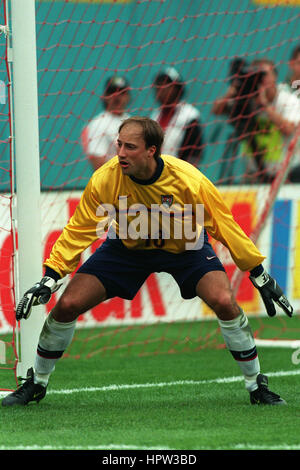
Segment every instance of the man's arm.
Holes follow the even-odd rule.
[[[230,209],[224,201],[224,198],[216,187],[203,175],[200,187],[200,201],[204,206],[204,225],[210,235],[215,239],[221,242],[224,246],[228,248],[234,262],[241,271],[250,271],[263,262],[265,258],[235,220]]]
[[[97,239],[97,225],[100,219],[96,214],[99,203],[98,198],[94,190],[93,176],[89,182],[72,217],[64,228],[63,231],[55,243],[47,260],[45,261],[44,266],[52,269],[62,277],[73,272],[76,268],[80,260],[81,253]]]
[[[259,291],[269,316],[274,316],[276,313],[274,302],[280,306],[288,316],[292,316],[293,308],[280,287],[272,277],[263,268],[262,263],[265,258],[260,252],[251,240],[243,231],[239,225],[234,219],[231,212],[223,200],[220,193],[210,181],[204,178],[201,191],[203,199],[205,211],[205,226],[210,234],[228,248],[235,263],[243,271],[250,271],[250,279],[253,284]]]
[[[52,293],[58,290],[61,285],[59,280],[75,270],[79,262],[81,254],[90,244],[97,239],[96,227],[97,223],[96,213],[97,207],[97,202],[93,195],[93,184],[91,178],[73,215],[54,245],[48,259],[44,262],[45,272],[44,277],[32,287],[25,292],[18,305],[16,311],[16,317],[17,321],[29,318],[33,306],[46,303],[50,300]]]
[[[99,201],[100,196],[93,186],[99,186],[99,175],[96,183],[94,183],[94,176],[92,176],[82,196],[74,214],[55,243],[48,258],[44,263],[45,271],[44,277],[32,287],[25,292],[17,307],[16,314],[16,320],[28,319],[33,306],[47,303],[50,299],[52,294],[58,290],[61,284],[59,280],[75,270],[80,260],[81,253],[96,240],[98,239],[97,231],[97,227],[102,218],[106,220],[107,217],[97,216],[97,210],[100,204]]]
[[[265,306],[268,315],[272,317],[276,315],[276,311],[275,307],[274,302],[291,318],[293,313],[293,308],[279,285],[277,284],[276,280],[271,277],[265,270],[262,265],[259,265],[250,272],[250,279],[253,284],[259,291]]]
[[[269,119],[276,125],[283,135],[287,136],[287,137],[291,135],[295,132],[296,128],[296,126],[293,122],[289,121],[276,111],[276,110],[273,105],[268,105],[264,107],[264,111],[265,111]]]
[[[236,97],[237,92],[235,87],[234,86],[230,86],[224,96],[216,99],[213,104],[212,111],[215,115],[219,115],[228,114],[230,113],[230,105],[232,104],[232,100]]]
[[[32,306],[35,306],[48,303],[50,299],[52,294],[60,288],[62,284],[57,281],[61,278],[54,270],[47,268],[44,277],[38,282],[34,286],[27,290],[19,302],[16,309],[16,320],[19,321],[24,318],[24,319],[28,319],[31,313]]]
[[[289,137],[295,132],[296,128],[296,124],[293,120],[293,116],[287,116],[283,113],[280,113],[275,107],[275,106],[269,103],[266,96],[266,91],[264,88],[260,88],[257,100],[258,104],[262,106],[265,112],[270,120],[280,131],[284,136]],[[300,113],[300,108],[297,102],[295,100],[295,104],[298,108]]]

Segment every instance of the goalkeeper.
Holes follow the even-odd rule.
[[[188,299],[198,296],[215,312],[227,347],[242,371],[252,404],[280,405],[287,403],[280,396],[269,390],[267,377],[261,371],[255,343],[247,317],[236,302],[223,266],[208,241],[207,233],[227,247],[236,265],[243,271],[249,271],[251,280],[262,296],[268,315],[273,316],[276,312],[274,304],[278,304],[288,316],[292,315],[293,309],[280,288],[263,267],[264,257],[237,224],[217,189],[200,171],[190,164],[174,157],[160,154],[164,133],[157,122],[145,117],[131,117],[120,125],[117,143],[117,155],[94,173],[89,182],[73,215],[53,247],[49,257],[45,262],[45,277],[25,293],[17,308],[17,320],[26,321],[33,306],[47,301],[58,286],[60,279],[76,270],[82,252],[97,239],[106,224],[110,226],[106,240],[77,271],[45,321],[39,339],[35,363],[28,371],[26,380],[18,389],[5,397],[2,402],[2,406],[25,405],[33,400],[38,402],[45,396],[50,375],[54,371],[55,365],[72,340],[78,316],[84,313],[105,300],[116,296],[132,300],[150,273],[162,271],[170,273],[178,284],[182,297]],[[129,224],[132,212],[124,215],[119,205],[125,201],[148,208],[155,206],[184,207],[185,203],[190,205],[193,219],[199,205],[204,208],[203,227],[200,238],[202,243],[190,249],[186,243],[191,240],[188,236],[175,237],[175,225],[170,229],[170,236],[164,236],[164,227],[160,226],[157,235],[144,231],[140,237],[130,236]],[[115,208],[115,212],[110,219],[105,211]],[[175,223],[175,216],[170,218]]]

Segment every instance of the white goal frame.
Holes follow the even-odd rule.
[[[16,210],[16,219],[13,215],[14,232],[18,239],[18,250],[16,260],[15,280],[16,292],[16,301],[36,282],[42,277],[42,245],[40,199],[40,169],[39,146],[38,111],[36,39],[35,0],[10,0],[10,4],[7,8],[7,16],[10,20],[11,25],[9,29],[11,36],[8,42],[8,46],[11,50],[9,55],[12,68],[12,96],[13,100],[12,135],[13,154],[15,158],[15,190],[13,194]],[[18,353],[17,376],[26,376],[27,369],[33,366],[39,334],[44,322],[44,312],[42,307],[34,307],[29,319],[20,321],[17,331],[19,337],[18,346]]]

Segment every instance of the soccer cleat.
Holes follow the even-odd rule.
[[[268,389],[268,377],[262,374],[257,375],[257,382],[258,388],[254,391],[250,392],[250,400],[251,404],[255,404],[276,405],[287,405],[286,401],[276,394]]]
[[[6,396],[2,401],[2,406],[10,406],[19,405],[26,406],[29,402],[34,401],[39,402],[46,394],[46,387],[39,384],[34,384],[34,376],[33,367],[27,370],[27,375],[26,379],[20,379],[26,381],[22,385],[17,388],[17,390]]]

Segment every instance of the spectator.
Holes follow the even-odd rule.
[[[129,117],[126,111],[130,98],[129,86],[124,77],[118,76],[113,76],[107,80],[103,96],[103,102],[105,110],[93,118],[83,130],[81,136],[82,145],[84,152],[90,160],[95,171],[106,162],[116,155],[115,142],[118,134],[118,130],[121,122]]]
[[[212,108],[212,112],[217,115],[228,115],[228,124],[232,125],[232,130],[226,142],[221,160],[220,171],[220,177],[223,183],[229,182],[233,182],[236,176],[234,173],[234,163],[241,153],[241,149],[246,146],[245,153],[250,154],[252,158],[248,162],[245,175],[245,179],[249,179],[249,173],[255,173],[256,179],[258,179],[257,173],[264,174],[264,168],[262,162],[262,155],[258,152],[257,145],[257,139],[253,137],[257,135],[257,123],[256,119],[257,111],[257,105],[253,98],[257,92],[258,83],[261,79],[261,73],[257,73],[252,67],[247,64],[243,58],[237,58],[231,62],[228,77],[230,85],[224,94],[215,100]],[[221,125],[218,125],[217,134],[220,134]]]
[[[185,89],[184,83],[177,71],[173,67],[169,67],[157,75],[154,81],[154,86],[156,99],[160,106],[159,108],[154,110],[151,117],[158,122],[164,131],[165,137],[163,149],[163,153],[175,156],[192,164],[197,168],[203,156],[203,140],[202,129],[200,121],[200,112],[192,105],[183,101],[183,97]]]
[[[271,180],[275,177],[282,159],[285,157],[289,141],[294,134],[297,127],[300,122],[300,102],[297,98],[295,92],[288,90],[284,84],[277,84],[277,73],[273,62],[266,59],[262,59],[253,63],[253,64],[261,69],[265,74],[258,90],[258,95],[256,101],[261,110],[258,120],[259,124],[259,131],[266,132],[270,132],[269,147],[266,141],[266,150],[264,156],[264,161]],[[296,159],[296,154],[292,162],[291,173],[300,162],[298,162],[300,155]],[[264,122],[269,123],[268,127],[264,126]]]
[[[285,83],[281,83],[281,87],[287,91],[287,92],[292,93],[298,98],[300,104],[300,44],[293,49],[291,54],[289,63],[290,73],[288,78]],[[290,172],[288,177],[288,181],[292,183],[300,183],[300,140],[299,138],[293,159]]]
[[[283,86],[277,83],[277,72],[274,63],[268,59],[265,58],[252,62],[250,69],[253,77],[256,76],[257,82],[251,91],[251,98],[247,100],[252,103],[249,109],[252,115],[251,125],[244,126],[244,133],[239,132],[238,136],[242,142],[241,147],[241,151],[247,155],[251,155],[255,165],[250,166],[250,170],[254,171],[255,181],[270,182],[274,179],[290,139],[294,133],[297,125],[300,121],[300,108],[299,103],[295,96]],[[236,82],[233,81],[227,92],[223,97],[216,100],[213,107],[213,112],[218,115],[221,114],[231,114],[237,97],[240,96],[236,86]]]

